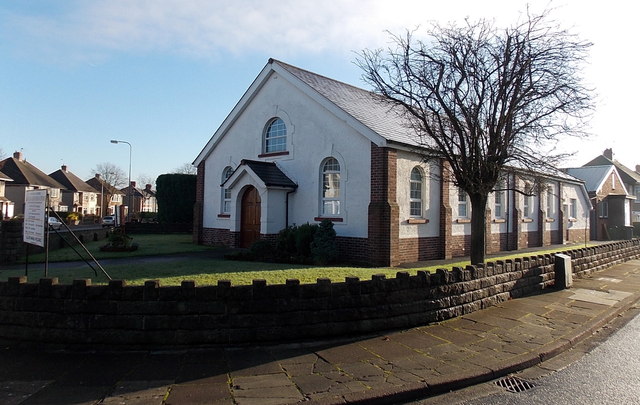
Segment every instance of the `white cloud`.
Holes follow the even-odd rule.
[[[19,36],[39,53],[44,49],[49,53],[60,52],[63,56],[83,59],[111,52],[154,51],[180,53],[203,57],[215,56],[227,52],[235,54],[259,51],[270,55],[274,49],[308,53],[351,50],[378,46],[386,41],[385,29],[397,32],[405,28],[411,28],[431,20],[448,20],[472,17],[510,14],[515,17],[525,2],[493,1],[490,6],[472,0],[458,1],[455,7],[417,0],[338,0],[323,2],[304,0],[282,0],[277,2],[260,0],[138,0],[98,0],[69,3],[55,15],[5,14],[5,18],[9,20],[12,32]]]

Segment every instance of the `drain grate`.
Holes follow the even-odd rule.
[[[522,392],[531,388],[535,387],[535,384],[530,382],[513,376],[509,376],[496,381],[496,385],[506,389],[511,392],[516,393]]]

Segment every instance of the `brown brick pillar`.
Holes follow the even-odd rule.
[[[452,246],[452,208],[450,204],[450,192],[451,188],[450,173],[450,168],[449,163],[444,160],[440,160],[440,167],[441,172],[440,179],[440,229],[441,251],[441,257],[444,259],[450,259],[453,257]]]
[[[370,264],[376,266],[393,266],[399,264],[399,209],[396,198],[397,150],[388,148],[379,147],[371,143],[371,188],[370,203],[368,209],[368,244]]]
[[[203,161],[197,166],[196,193],[196,200],[194,205],[193,218],[193,230],[192,241],[198,244],[202,242],[203,226],[204,195],[205,166],[205,162]]]

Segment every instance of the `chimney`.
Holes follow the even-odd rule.
[[[96,173],[95,176],[95,178],[99,180],[101,179],[101,175],[98,173]]]
[[[145,190],[147,191],[151,191],[151,184],[146,184],[145,186]]]
[[[636,173],[639,173],[640,175],[640,165],[636,165],[635,169]]]
[[[136,187],[136,183],[135,181],[131,181],[130,185],[133,189],[134,188]]]
[[[17,151],[13,153],[13,158],[17,159],[19,161],[24,161],[23,154],[21,151]]]
[[[63,172],[67,172],[67,167],[66,165],[62,165],[61,168],[61,169]]]
[[[613,152],[611,148],[607,148],[603,153],[603,157],[604,156],[610,160],[613,160]]]

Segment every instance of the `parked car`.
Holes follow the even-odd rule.
[[[115,216],[104,216],[102,220],[102,227],[107,227],[114,226],[115,224]]]
[[[48,226],[50,230],[57,230],[61,229],[62,225],[62,224],[57,218],[53,217],[48,217]]]

